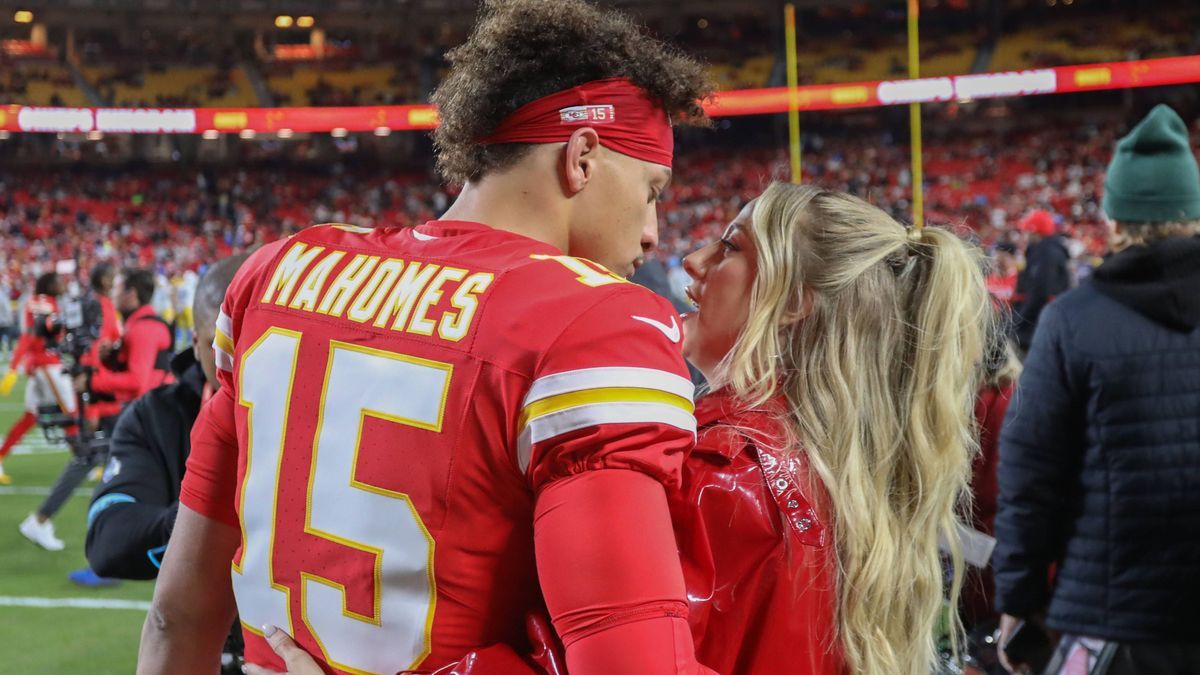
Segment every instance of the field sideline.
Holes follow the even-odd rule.
[[[67,544],[64,552],[47,552],[29,542],[18,531],[19,523],[38,506],[69,456],[65,447],[53,447],[42,438],[40,429],[34,428],[4,462],[5,471],[14,479],[11,486],[0,486],[0,627],[0,673],[19,673],[33,675],[125,675],[135,672],[138,639],[147,604],[152,596],[154,582],[124,582],[116,588],[90,589],[76,586],[68,580],[67,573],[85,566],[84,543],[86,515],[93,483],[85,482],[54,520],[58,536]],[[21,380],[8,397],[0,398],[0,439],[22,412],[24,384]],[[0,367],[7,369],[6,357]]]

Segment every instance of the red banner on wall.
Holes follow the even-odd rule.
[[[148,109],[88,108],[56,108],[10,105],[0,107],[0,130],[12,132],[218,133],[382,132],[433,129],[437,123],[437,110],[431,105],[340,107]],[[798,110],[828,110],[958,100],[967,100],[1170,85],[1200,82],[1200,55],[1193,56],[942,77],[805,86],[795,89]],[[720,92],[704,106],[713,117],[783,113],[789,110],[789,91],[786,87]]]

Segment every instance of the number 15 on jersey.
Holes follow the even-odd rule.
[[[239,403],[247,409],[247,457],[238,509],[243,536],[240,559],[233,561],[233,585],[244,626],[254,633],[264,624],[279,625],[295,635],[292,594],[299,593],[300,619],[316,641],[326,662],[349,673],[393,673],[414,667],[429,654],[436,595],[433,572],[434,542],[408,495],[363,482],[356,476],[364,424],[369,418],[434,433],[441,431],[453,365],[331,340],[318,409],[303,410],[291,405],[302,334],[274,327],[263,334],[242,356],[239,374]],[[286,431],[299,414],[316,416],[315,434],[303,444],[311,444],[311,464],[305,489],[304,538],[317,537],[319,548],[292,541],[285,554],[298,558],[299,575],[277,572],[279,504],[281,466],[287,461],[303,461],[302,454],[286,444],[301,444]]]

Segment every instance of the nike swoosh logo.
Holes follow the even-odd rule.
[[[671,317],[671,325],[669,326],[656,320],[641,316],[631,315],[632,319],[645,323],[660,331],[673,343],[679,343],[681,335],[680,329],[674,317]]]

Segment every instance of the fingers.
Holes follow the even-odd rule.
[[[265,625],[263,628],[263,633],[274,652],[283,659],[290,666],[290,658],[294,658],[294,651],[299,651],[299,649],[287,633],[279,629],[273,625]]]
[[[252,664],[245,664],[242,668],[243,673],[246,675],[286,675],[285,673],[281,673],[259,666]]]
[[[305,651],[295,643],[287,633],[272,625],[267,625],[262,627],[264,636],[275,653],[284,660],[289,675],[323,675],[323,672],[314,659]],[[267,673],[263,675],[271,675]]]

